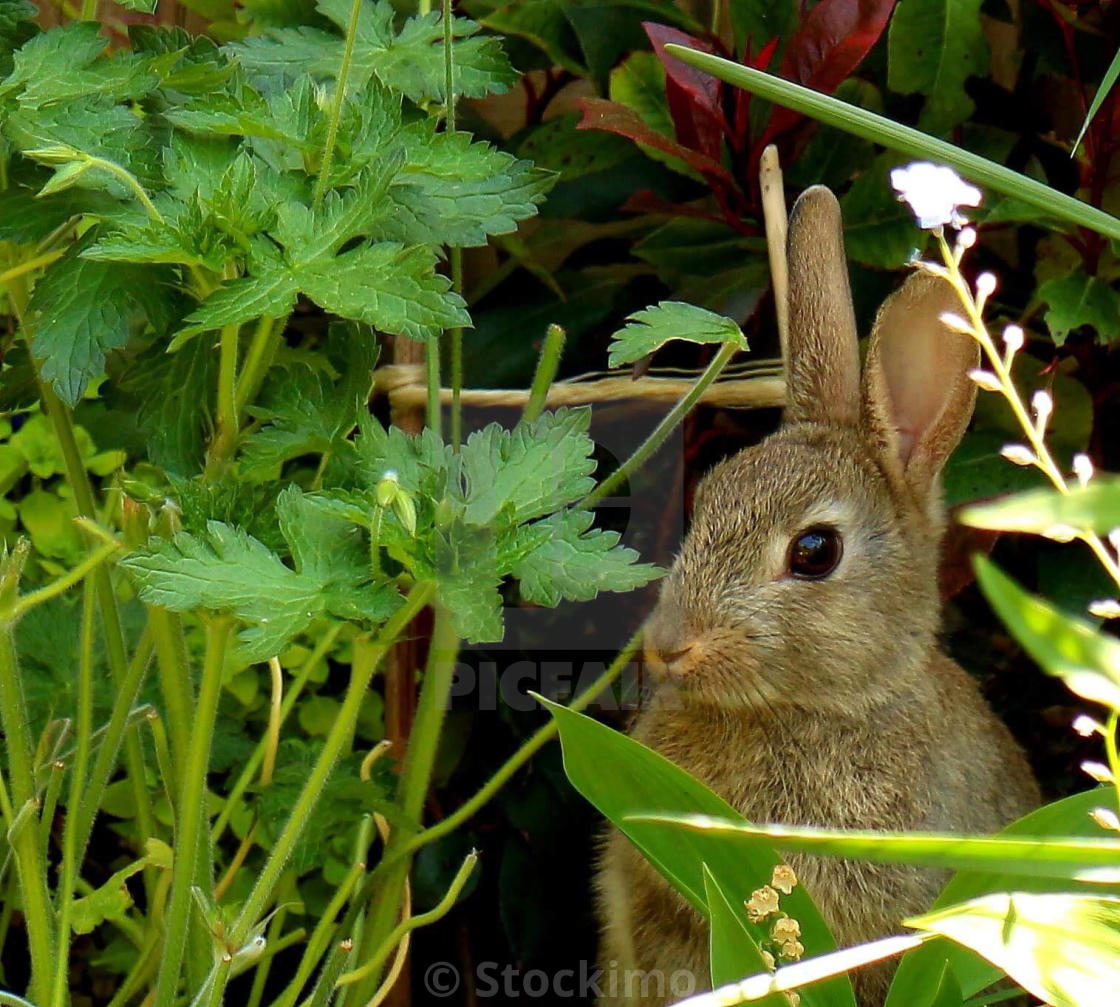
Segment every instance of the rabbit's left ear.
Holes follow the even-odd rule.
[[[977,389],[967,373],[979,364],[979,347],[970,336],[954,331],[939,320],[943,312],[962,313],[959,297],[947,281],[926,273],[915,273],[881,307],[871,336],[865,365],[861,407],[861,423],[866,435],[879,452],[889,471],[904,480],[921,504],[927,503],[939,472],[963,436],[973,412]]]

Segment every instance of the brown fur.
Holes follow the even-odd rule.
[[[691,528],[646,628],[646,654],[665,674],[674,703],[654,703],[640,714],[631,733],[719,792],[750,821],[867,829],[991,832],[1038,805],[1038,790],[1021,751],[984,703],[970,676],[938,651],[937,561],[943,522],[937,475],[966,428],[975,395],[966,371],[977,364],[972,342],[938,322],[941,312],[959,309],[946,282],[917,273],[884,305],[873,333],[861,392],[837,203],[819,186],[802,195],[791,216],[789,405],[784,426],[772,437],[717,466],[702,484]],[[708,969],[706,924],[618,832],[607,837],[597,883],[603,938],[601,962],[617,969],[692,970],[702,985]],[[945,879],[939,872],[797,855],[789,860],[843,946],[897,931],[902,917],[926,909]],[[788,543],[802,530],[820,522],[838,528],[844,541],[843,559],[830,577],[814,581],[792,578],[786,568]],[[893,967],[882,964],[853,977],[861,1005],[881,1005]],[[618,1002],[652,1005],[669,1001],[651,995]]]

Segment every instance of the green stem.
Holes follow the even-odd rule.
[[[450,329],[451,361],[451,385],[452,391],[451,416],[451,442],[454,451],[458,452],[462,438],[462,418],[461,395],[463,380],[463,328],[458,326]],[[462,251],[458,248],[451,248],[449,253],[452,277],[452,291],[462,294]]]
[[[95,597],[92,582],[86,581],[84,589],[77,689],[76,748],[71,772],[70,789],[63,835],[63,855],[56,895],[58,906],[58,950],[52,1001],[53,1007],[64,1007],[68,998],[69,959],[71,914],[78,864],[78,811],[86,787],[91,743],[93,702],[93,661]]]
[[[31,961],[31,980],[28,988],[32,1000],[39,1005],[48,1003],[51,970],[54,963],[54,946],[51,932],[53,915],[47,886],[46,865],[41,855],[36,815],[32,815],[32,820],[9,828],[9,839],[16,865]],[[26,808],[36,808],[33,750],[11,625],[4,625],[0,630],[0,721],[5,737],[11,786],[11,801],[17,816]]]
[[[277,319],[267,316],[262,316],[248,348],[242,370],[236,382],[236,408],[239,415],[254,401],[266,374],[273,361],[277,345]]]
[[[274,956],[267,953],[276,949],[287,915],[287,910],[282,904],[270,921],[267,937],[266,958],[257,964],[252,985],[246,1007],[260,1007]],[[277,890],[278,899],[283,903],[287,892],[294,884],[293,876],[288,874]]]
[[[236,810],[242,797],[263,761],[268,741],[267,737],[262,735],[249,759],[228,795],[212,828],[211,841],[216,844],[227,827],[232,815]],[[284,695],[280,716],[281,727],[285,723],[315,667],[329,652],[343,627],[343,623],[335,623],[321,635],[315,649],[303,664]]]
[[[401,921],[390,933],[367,963],[354,971],[340,976],[337,985],[348,985],[378,971],[404,937],[412,931],[441,919],[451,910],[474,869],[478,859],[478,853],[472,850],[464,859],[444,896],[432,909]]]
[[[662,420],[631,456],[579,503],[579,507],[589,508],[594,506],[618,488],[637,469],[657,451],[669,434],[683,419],[701,397],[703,393],[718,376],[738,348],[730,342],[723,346],[691,388]]]
[[[204,838],[206,782],[210,758],[210,751],[220,695],[226,650],[233,622],[226,616],[212,618],[207,625],[206,652],[186,763],[184,769],[177,807],[171,892],[167,911],[163,952],[155,988],[154,1007],[172,1007],[176,999],[192,910],[191,886],[198,884],[208,888],[208,879],[197,877],[197,848]]]
[[[44,587],[20,597],[12,607],[6,617],[15,623],[33,608],[62,594],[78,583],[120,549],[119,545],[114,543],[105,545],[91,553],[83,561],[63,575]]]
[[[564,346],[565,332],[560,326],[553,324],[548,326],[530,391],[530,395],[522,415],[522,421],[528,423],[538,419],[545,406],[549,390],[555,378]]]
[[[42,267],[50,264],[65,255],[65,250],[56,250],[41,254],[12,267],[0,274],[0,285],[5,285],[10,281]]]
[[[505,783],[543,747],[558,734],[557,723],[552,719],[538,729],[490,778],[484,786],[454,812],[435,824],[405,841],[397,852],[396,856],[406,856],[452,832],[471,818],[496,795]],[[641,639],[641,631],[633,635],[604,673],[579,696],[568,705],[571,710],[581,711],[613,684],[637,650]]]
[[[356,641],[350,681],[342,706],[328,734],[316,763],[306,781],[295,804],[231,930],[229,941],[234,946],[242,945],[270,900],[289,857],[310,818],[333,768],[344,747],[350,743],[362,701],[374,670],[391,645],[418,612],[427,605],[436,587],[432,582],[420,582],[413,587],[402,606],[385,624],[376,640],[362,639]]]
[[[168,726],[172,763],[178,773],[186,765],[191,731],[189,720],[185,713],[194,708],[194,692],[190,677],[189,662],[181,619],[177,614],[156,606],[148,606],[148,624],[157,660],[157,669],[165,714],[164,721]],[[181,778],[177,776],[164,782],[175,794],[179,793],[182,783]]]
[[[81,21],[95,21],[97,16],[98,0],[83,0],[80,17]]]
[[[442,426],[441,382],[440,367],[440,347],[438,339],[434,338],[426,342],[425,351],[427,394],[427,405],[426,422],[428,427],[437,434],[441,434]]]
[[[240,326],[228,325],[221,329],[219,367],[217,391],[217,432],[207,463],[208,472],[212,474],[227,462],[233,453],[240,427],[236,387]]]
[[[351,66],[362,0],[353,0],[346,32],[344,47],[331,108],[323,154],[313,196],[313,208],[317,208],[325,195],[334,154],[342,107]]]
[[[397,801],[407,822],[419,822],[430,783],[460,643],[447,612],[437,605],[428,656],[415,718],[410,731],[397,796]],[[376,893],[368,928],[362,939],[362,949],[358,959],[370,959],[386,940],[396,925],[404,887],[411,865],[411,856],[393,857],[395,863],[387,870],[382,887]],[[347,995],[346,1003],[367,1003],[381,978],[377,970],[373,970],[352,987],[354,992]],[[390,858],[408,837],[399,829],[391,835],[385,857]]]

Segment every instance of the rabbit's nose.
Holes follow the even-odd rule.
[[[665,647],[647,646],[644,653],[647,662],[656,672],[672,674],[680,674],[685,670],[688,664],[688,657],[694,649],[694,645],[690,644],[682,648],[674,649]]]

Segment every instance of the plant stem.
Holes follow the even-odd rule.
[[[190,679],[189,662],[181,620],[177,614],[156,606],[148,606],[148,624],[157,659],[160,687],[167,716],[172,763],[176,773],[175,778],[165,782],[178,795],[182,782],[179,773],[186,764],[190,738],[190,725],[186,713],[194,707],[194,690]]]
[[[51,969],[55,959],[51,930],[53,916],[47,885],[46,866],[41,855],[36,815],[33,820],[9,827],[8,836],[16,864],[31,961],[30,997],[37,1005],[48,1003]],[[11,624],[5,624],[0,629],[0,718],[5,738],[11,782],[11,803],[17,816],[25,808],[36,808],[36,797],[32,743]]]
[[[154,1007],[172,1007],[176,998],[192,911],[191,887],[197,883],[209,888],[208,879],[197,877],[197,850],[205,835],[205,798],[211,746],[220,695],[226,650],[233,624],[229,616],[216,616],[206,626],[206,651],[187,759],[178,796],[171,894],[165,918],[166,923],[163,950],[155,990]]]
[[[313,208],[318,208],[325,194],[334,153],[344,97],[351,65],[362,0],[353,0],[345,38],[344,47],[328,122],[328,128],[322,157],[313,195]]]
[[[207,462],[208,474],[212,474],[227,462],[233,453],[240,428],[236,383],[240,326],[228,325],[221,329],[219,368],[217,392],[217,434],[212,445]]]
[[[13,622],[17,621],[33,608],[62,594],[85,578],[91,571],[99,566],[120,549],[119,545],[114,543],[105,545],[91,553],[79,564],[44,587],[20,597],[15,603],[6,617]]]
[[[1012,411],[1034,453],[1035,466],[1046,476],[1058,492],[1064,495],[1069,494],[1069,484],[1046,445],[1044,426],[1033,423],[1011,375],[1012,356],[1008,355],[1006,361],[996,347],[982,316],[982,305],[978,304],[960,269],[959,261],[942,234],[937,235],[945,267],[944,277],[953,286],[966,313],[972,336],[980,346],[1000,384],[1000,392]],[[1078,538],[1090,548],[1112,579],[1120,586],[1120,563],[1099,535],[1089,529],[1076,529]]]
[[[277,343],[277,319],[267,316],[262,316],[248,348],[241,372],[236,381],[235,405],[239,415],[254,401],[275,354]]]
[[[58,905],[58,951],[52,1000],[53,1007],[64,1007],[67,1000],[71,915],[77,870],[79,809],[82,795],[86,788],[92,729],[93,683],[92,675],[95,598],[92,583],[87,580],[84,589],[78,675],[76,730],[76,750],[71,772],[70,790],[63,835],[63,856],[56,893]]]
[[[564,346],[565,332],[560,326],[553,324],[548,326],[530,391],[529,399],[523,411],[522,421],[528,423],[538,419],[545,406],[549,390],[555,378]]]
[[[41,254],[16,265],[0,274],[0,285],[5,285],[11,280],[48,265],[65,255],[65,250],[56,250]]]
[[[476,814],[534,754],[558,734],[557,723],[551,719],[531,736],[520,747],[490,778],[484,786],[454,812],[435,824],[407,840],[396,855],[401,856],[413,853],[420,848],[449,834]],[[633,635],[604,673],[579,696],[569,704],[569,709],[581,711],[612,685],[637,651],[641,638],[641,631]]]
[[[454,84],[454,58],[452,0],[442,0],[442,16],[445,81],[445,128],[448,133],[456,132],[456,96]],[[461,393],[462,387],[462,349],[463,329],[457,326],[450,330],[452,403],[451,408],[451,441],[454,452],[458,452],[461,443],[462,433]],[[462,250],[454,246],[449,252],[452,285],[452,290],[461,295],[463,287],[462,266]],[[437,405],[440,391],[437,384],[435,393]]]
[[[415,718],[410,732],[396,799],[407,822],[419,822],[429,787],[454,670],[459,643],[448,614],[441,606],[437,606],[429,648],[428,662],[423,679]],[[363,937],[359,958],[370,959],[386,940],[396,925],[404,887],[411,865],[411,855],[394,856],[407,839],[398,829],[390,837],[384,857],[394,861],[386,870],[381,888],[376,891],[368,927]],[[370,970],[345,998],[347,1003],[364,1003],[368,1001],[380,978],[378,970]]]
[[[427,397],[426,424],[435,434],[440,434],[442,429],[441,383],[440,366],[440,347],[438,338],[433,338],[426,343],[425,350]]]
[[[241,798],[262,762],[268,743],[267,736],[262,736],[226,799],[222,810],[212,827],[211,840],[215,844],[224,832]],[[321,635],[315,649],[301,667],[286,693],[281,707],[280,720],[281,726],[285,723],[316,665],[330,650],[343,627],[343,623],[335,623]]]
[[[683,419],[723,369],[738,348],[730,342],[723,345],[707,367],[690,389],[662,420],[630,457],[580,502],[577,506],[584,508],[591,508],[608,496],[624,482],[638,468],[655,453],[670,433]]]
[[[267,905],[288,859],[298,840],[345,745],[349,743],[370,678],[384,654],[412,619],[430,600],[435,588],[432,582],[420,582],[413,587],[402,606],[385,624],[376,640],[362,639],[356,641],[350,681],[343,703],[315,764],[292,808],[289,818],[277,839],[230,932],[229,942],[234,946],[241,946]]]

